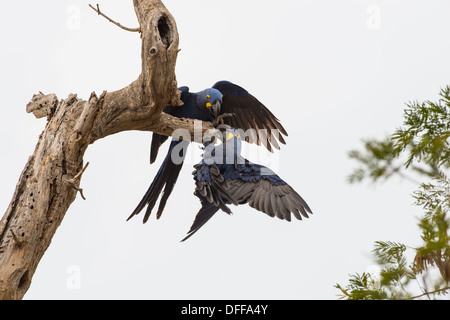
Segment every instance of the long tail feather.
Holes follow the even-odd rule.
[[[187,235],[181,242],[185,241],[198,231],[220,208],[221,207],[216,206],[212,203],[205,201],[204,200],[204,204],[197,214],[193,224],[190,229]]]
[[[185,154],[185,149],[183,145],[180,145],[184,148],[180,150],[180,157],[181,163],[175,164],[172,160],[172,153],[175,147],[183,143],[187,146],[188,142],[180,141],[172,141],[167,154],[159,170],[149,188],[138,205],[130,216],[128,217],[127,221],[139,213],[147,206],[146,212],[143,220],[144,224],[148,219],[164,187],[164,193],[160,203],[157,215],[158,219],[161,215],[166,203],[173,189],[183,165]]]
[[[153,132],[152,139],[150,153],[150,164],[154,163],[158,154],[158,151],[161,146],[168,138],[169,137],[161,135],[154,133]]]

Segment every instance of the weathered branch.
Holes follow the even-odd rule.
[[[30,157],[21,175],[12,200],[0,223],[0,299],[21,299],[28,289],[37,266],[70,205],[76,198],[83,170],[83,156],[88,146],[97,140],[122,131],[131,130],[153,131],[165,135],[170,135],[175,129],[184,128],[194,137],[194,127],[200,125],[191,120],[176,118],[161,112],[167,104],[180,105],[181,103],[176,81],[175,70],[179,39],[175,21],[160,0],[134,0],[133,3],[140,27],[142,44],[142,71],[138,79],[123,89],[113,92],[103,93],[99,98],[94,92],[87,101],[79,99],[76,95],[70,95],[67,99],[59,101],[55,94],[45,95],[39,92],[27,106],[27,111],[34,113],[37,118],[47,116],[48,121],[44,130],[40,136],[34,152]],[[212,128],[210,124],[203,123],[202,131]]]
[[[90,3],[89,6],[89,7],[94,10],[97,14],[102,16],[109,21],[124,30],[132,32],[141,32],[140,28],[130,28],[126,27],[115,21],[110,18],[101,12],[98,4],[97,4],[95,9]]]
[[[45,95],[41,92],[33,96],[32,100],[26,107],[26,111],[29,113],[33,112],[36,118],[41,118],[45,116],[50,117],[55,110],[58,103],[58,99],[55,94]]]

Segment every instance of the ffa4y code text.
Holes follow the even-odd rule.
[[[240,304],[230,305],[228,304],[223,308],[212,306],[203,307],[201,306],[194,306],[190,304],[181,308],[181,315],[206,315],[213,318],[214,314],[239,315],[265,315],[267,311],[268,305],[250,305]]]

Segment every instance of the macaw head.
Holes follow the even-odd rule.
[[[201,108],[206,108],[213,116],[215,119],[219,115],[221,107],[223,100],[222,101],[223,96],[221,92],[215,89],[211,88],[209,88],[198,93],[197,100],[197,105]]]

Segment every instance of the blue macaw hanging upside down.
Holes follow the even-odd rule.
[[[252,207],[273,217],[277,217],[284,220],[291,221],[291,214],[301,221],[303,217],[308,218],[308,213],[312,214],[311,209],[298,193],[275,173],[265,166],[253,163],[242,157],[241,152],[241,135],[235,128],[225,130],[223,144],[215,145],[206,142],[202,161],[194,166],[195,170],[193,173],[196,184],[195,195],[199,198],[202,205],[187,236],[182,241],[186,240],[196,232],[220,209],[231,215],[229,204],[240,205],[248,203]]]
[[[279,143],[286,144],[282,135],[288,136],[286,131],[275,116],[260,102],[245,89],[228,81],[219,81],[213,87],[197,93],[190,92],[188,87],[180,87],[182,106],[167,106],[164,111],[172,116],[213,122],[222,115],[231,114],[235,116],[222,119],[223,123],[243,130],[253,129],[252,134],[246,135],[245,141],[259,145],[263,144],[270,151],[274,148],[279,149]],[[147,206],[143,221],[147,221],[161,193],[163,193],[158,207],[157,218],[159,219],[176,182],[182,167],[188,142],[181,140],[172,140],[167,154],[156,176],[141,201],[128,219],[138,214]],[[169,137],[153,133],[151,146],[150,163],[155,161],[160,147]],[[171,156],[174,150],[179,152],[180,163],[174,163]],[[272,130],[277,130],[280,134],[276,136],[272,135]]]

